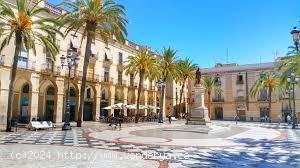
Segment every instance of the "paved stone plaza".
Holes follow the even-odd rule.
[[[144,123],[134,124],[125,124],[121,130],[113,130],[105,124],[95,123],[89,123],[81,128],[74,128],[70,131],[64,132],[58,129],[52,130],[46,130],[30,131],[22,130],[12,133],[0,132],[1,165],[8,167],[31,167],[36,164],[40,167],[143,167],[237,167],[300,167],[300,129],[294,130],[290,129],[291,126],[265,123],[241,123],[217,121],[212,122],[214,127],[216,127],[215,132],[208,134],[201,134],[190,132],[183,132],[183,133],[164,131],[166,129],[177,128],[184,125],[184,122],[178,121],[171,124]],[[225,131],[218,132],[219,128],[225,128]],[[70,155],[72,150],[74,154],[73,158]],[[67,155],[63,155],[64,150]]]

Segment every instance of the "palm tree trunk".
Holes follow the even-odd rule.
[[[139,73],[139,77],[140,77],[138,89],[137,102],[137,108],[135,116],[135,123],[138,123],[139,117],[139,110],[140,98],[143,85],[144,77],[144,72],[145,74],[144,70],[141,70]]]
[[[180,92],[180,96],[179,105],[180,110],[179,113],[182,114],[183,112],[183,105],[181,104],[183,95],[183,91],[185,86],[185,80],[187,79],[184,79]]]
[[[269,115],[269,121],[271,121],[271,115],[272,117],[271,113],[271,109],[272,97],[272,90],[273,89],[269,88],[269,96],[268,94],[269,98],[268,101]]]
[[[84,108],[84,98],[86,85],[86,81],[87,71],[89,63],[89,59],[91,54],[91,46],[92,42],[95,37],[96,24],[87,24],[87,30],[88,28],[87,35],[87,40],[86,44],[84,61],[83,70],[82,80],[80,92],[79,110],[78,114],[77,123],[77,127],[81,127],[82,123],[83,112]]]
[[[208,115],[211,120],[211,93],[209,90],[208,95]]]
[[[11,131],[12,123],[11,124],[12,117],[13,101],[14,83],[16,76],[18,60],[20,51],[21,51],[22,39],[21,33],[16,33],[15,44],[15,51],[14,55],[12,68],[11,73],[11,78],[9,86],[8,104],[7,113],[7,122],[6,131],[9,132]]]
[[[165,93],[165,85],[162,85],[161,90],[161,95],[160,106],[160,110],[162,115],[162,119],[164,117],[163,115],[164,113],[164,109],[165,111],[164,107],[165,99],[164,101]]]

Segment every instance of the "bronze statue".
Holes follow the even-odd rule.
[[[195,74],[196,75],[195,79],[196,77],[195,84],[195,85],[200,84],[201,84],[201,73],[200,68],[198,68]]]

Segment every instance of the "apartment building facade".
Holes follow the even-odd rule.
[[[239,119],[243,121],[260,121],[261,117],[268,116],[272,122],[277,122],[280,118],[284,121],[287,115],[291,113],[288,96],[286,94],[278,93],[274,93],[272,97],[272,102],[271,113],[269,112],[268,105],[268,91],[264,90],[255,97],[250,97],[250,90],[254,83],[259,77],[262,72],[272,71],[276,70],[276,62],[268,62],[270,63],[250,64],[245,65],[229,64],[218,64],[214,67],[201,70],[203,76],[213,76],[215,79],[215,85],[218,85],[221,89],[221,93],[213,90],[211,104],[211,111],[212,119],[221,120],[234,120],[235,115],[239,116]],[[296,112],[300,112],[300,92],[298,87],[295,91],[296,108]],[[207,94],[205,101],[207,106]]]

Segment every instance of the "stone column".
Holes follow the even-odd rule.
[[[128,95],[128,87],[124,87],[123,90],[124,104],[128,104],[128,99],[127,101]],[[125,107],[124,112],[124,116],[127,116],[127,110]]]
[[[32,118],[37,118],[38,112],[39,89],[39,75],[34,73],[32,73],[31,80],[30,78],[32,85],[31,91],[30,108],[30,122]]]
[[[96,102],[96,109],[95,114],[96,112],[95,117],[95,121],[99,121],[100,114],[100,110],[101,96],[101,86],[100,84],[96,84],[95,86],[96,94],[95,92]]]
[[[114,105],[115,103],[115,87],[116,86],[112,85],[110,87],[110,106]],[[110,109],[112,110],[108,110],[110,111],[109,115],[114,114],[114,109]]]
[[[1,73],[0,80],[0,110],[1,108],[0,115],[0,129],[6,127],[7,111],[8,105],[8,93],[9,89],[10,75],[10,71],[7,69],[3,69],[5,68],[1,69],[0,70],[0,75]]]
[[[55,102],[56,105],[54,122],[58,123],[61,122],[62,122],[62,117],[64,113],[65,109],[64,111],[64,103],[65,105],[64,100],[64,78],[57,78],[56,80],[57,90],[57,94]]]

